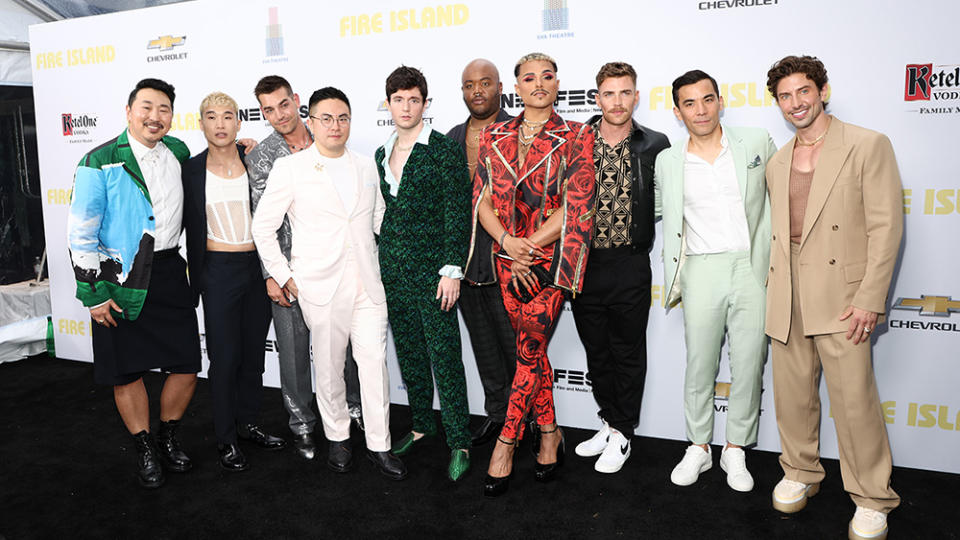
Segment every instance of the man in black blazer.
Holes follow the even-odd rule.
[[[222,468],[233,471],[247,470],[248,462],[237,444],[238,438],[250,441],[265,449],[278,450],[285,446],[285,440],[264,433],[257,424],[264,367],[264,345],[270,321],[270,305],[251,233],[250,189],[241,147],[235,143],[240,124],[236,102],[226,94],[215,92],[204,98],[200,108],[202,129],[208,142],[208,149],[186,162],[182,170],[184,198],[184,225],[187,235],[187,254],[191,286],[197,299],[203,298],[207,354],[210,361],[208,375],[214,400],[214,424]]]
[[[582,291],[572,302],[574,320],[585,351],[594,395],[603,427],[591,438],[579,444],[575,450],[580,457],[599,456],[594,468],[597,472],[612,473],[619,471],[631,453],[630,440],[638,424],[647,364],[645,335],[651,298],[651,272],[649,254],[654,238],[654,166],[657,154],[670,145],[666,135],[640,125],[631,117],[638,102],[635,70],[623,61],[603,65],[596,78],[598,91],[597,102],[603,112],[587,121],[595,130],[594,158],[597,184],[595,228]]]
[[[487,443],[498,435],[503,425],[516,366],[516,337],[503,304],[500,288],[497,284],[480,285],[466,281],[466,286],[461,286],[459,304],[464,321],[469,333],[479,375],[484,391],[484,408],[488,416],[472,436],[472,446],[479,446]],[[476,169],[480,131],[493,123],[510,120],[514,117],[500,108],[502,88],[498,71],[493,63],[484,59],[475,59],[465,67],[462,76],[463,101],[471,114],[466,121],[452,128],[446,135],[458,143],[466,154],[471,180]],[[486,232],[479,227],[478,234],[487,236]]]

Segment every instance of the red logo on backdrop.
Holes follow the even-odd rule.
[[[63,136],[69,136],[73,134],[73,127],[72,114],[62,114],[62,124]]]
[[[904,97],[905,101],[930,100],[930,78],[933,71],[933,64],[910,64],[906,65],[905,92]]]

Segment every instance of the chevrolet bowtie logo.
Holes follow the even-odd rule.
[[[184,45],[186,36],[174,37],[170,35],[166,35],[150,41],[148,43],[147,49],[158,49],[162,51],[170,50],[177,46]]]
[[[932,296],[922,295],[920,299],[910,298],[899,298],[892,309],[912,310],[921,312],[919,315],[945,317],[949,317],[951,312],[956,312],[960,313],[960,300],[953,300],[948,296]]]

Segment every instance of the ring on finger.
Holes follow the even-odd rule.
[[[528,251],[528,255],[533,256],[534,252],[534,249],[532,248],[531,247]]]
[[[872,330],[870,327],[866,326],[863,329],[864,333],[865,333],[869,334]]]

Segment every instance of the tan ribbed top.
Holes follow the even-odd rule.
[[[807,202],[812,181],[815,171],[803,172],[791,167],[789,182],[790,241],[799,244],[802,236],[803,224]]]

